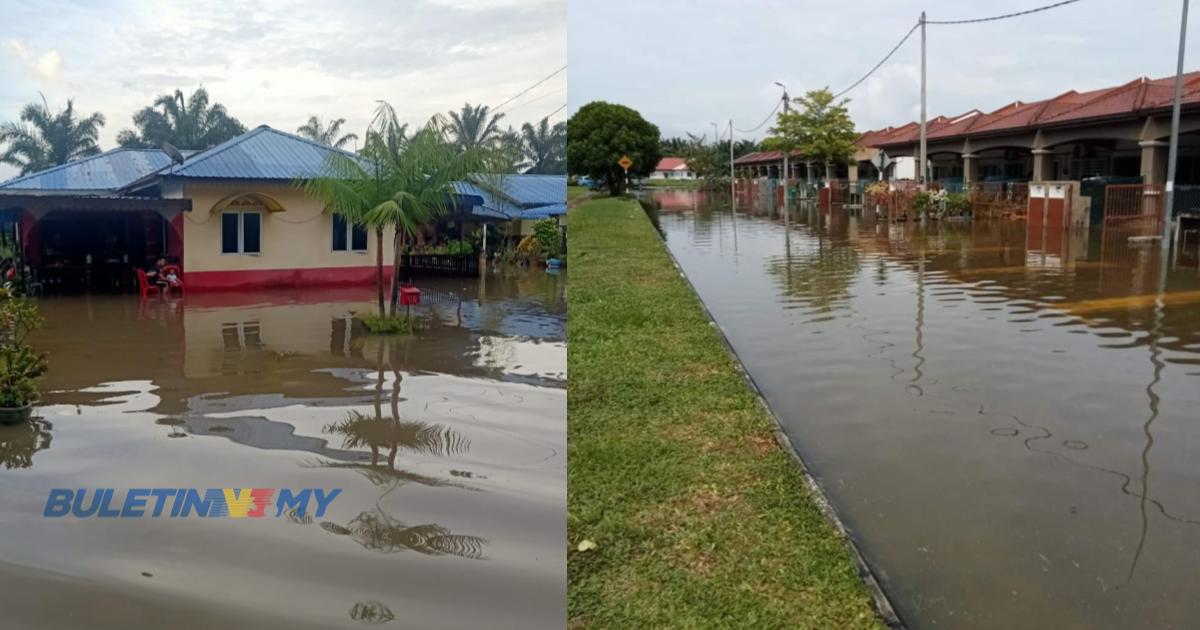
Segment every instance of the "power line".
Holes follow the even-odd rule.
[[[1062,0],[1062,1],[1031,9],[1018,12],[982,18],[958,20],[948,20],[942,21],[926,20],[925,24],[948,25],[966,24],[993,21],[1017,17],[1048,10],[1080,1],[1078,0]]]
[[[1055,3],[1022,11],[1006,14],[982,18],[958,20],[924,20],[926,25],[956,25],[977,23],[1001,20],[1018,17],[1048,10],[1073,3],[1080,0],[1062,0]],[[901,39],[885,57],[862,77],[845,89],[834,95],[834,99],[839,98],[854,89],[878,70],[908,39],[920,26],[922,22],[918,21]]]
[[[505,113],[508,114],[521,108],[552,96],[557,96],[565,93],[566,88],[565,88],[534,97],[522,102],[516,104],[509,108]]]
[[[884,64],[908,39],[919,27],[921,23],[918,21],[884,57],[868,72],[848,87],[833,96],[835,100],[854,89],[868,78]]]
[[[753,128],[748,130],[736,129],[737,132],[742,133],[752,133],[761,128],[770,121],[772,116],[774,116],[782,104],[782,99],[776,103],[776,104],[772,111],[768,114],[760,124]]]
[[[567,68],[566,64],[524,90],[493,108],[494,111],[499,111],[504,106],[520,97],[561,72]]]
[[[556,114],[567,106],[565,102],[564,104],[560,106],[556,109],[545,116],[541,119],[537,120],[547,119]]]

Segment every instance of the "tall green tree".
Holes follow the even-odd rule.
[[[566,172],[566,163],[567,125],[562,122],[550,126],[547,118],[543,118],[535,126],[529,123],[523,124],[521,132],[525,157],[529,165],[527,173],[536,174],[561,174]]]
[[[850,162],[855,150],[854,144],[858,136],[847,108],[850,99],[835,100],[829,88],[807,91],[804,96],[793,99],[797,108],[785,114],[778,114],[776,126],[771,129],[772,137],[765,140],[763,145],[775,150],[797,150],[807,157],[830,165]]]
[[[661,158],[658,127],[646,121],[637,111],[623,105],[594,101],[583,106],[568,120],[567,154],[568,172],[575,175],[584,175],[604,181],[611,195],[622,195],[626,186],[625,174],[618,162],[626,154],[633,162],[629,172],[631,176],[645,176],[651,173]]]
[[[728,165],[728,141],[716,144],[706,143],[703,138],[688,133],[688,142],[680,148],[678,155],[686,160],[689,169],[703,184],[707,188],[712,188],[726,182],[729,174]]]
[[[684,152],[689,146],[689,139],[675,136],[676,137],[665,138],[661,139],[660,144],[661,151],[663,156],[682,156]]]
[[[448,113],[450,122],[448,130],[456,147],[463,151],[473,149],[491,147],[498,141],[503,133],[499,126],[499,121],[504,117],[504,113],[495,113],[486,105],[473,106],[469,103],[465,103],[459,112],[452,111]]]
[[[488,161],[491,171],[500,174],[509,174],[521,172],[527,169],[530,165],[526,157],[526,147],[521,133],[510,126],[500,134],[494,142],[492,147],[488,149]]]
[[[350,222],[373,229],[376,235],[377,293],[380,315],[395,315],[398,307],[402,252],[408,238],[429,221],[448,212],[452,208],[455,192],[453,183],[485,169],[486,152],[478,148],[458,150],[448,142],[446,129],[437,116],[410,137],[395,151],[395,144],[388,142],[387,133],[400,127],[391,105],[382,102],[367,133],[361,160],[333,152],[327,160],[324,175],[299,182],[308,196],[323,200],[331,211],[342,215]],[[385,310],[383,283],[383,232],[389,228],[393,230],[395,249],[391,287],[390,310]]]
[[[78,117],[72,100],[68,100],[65,108],[56,112],[52,112],[43,94],[41,103],[27,104],[20,112],[20,122],[11,122],[0,124],[0,163],[17,167],[22,175],[39,171],[77,159],[101,153],[98,144],[98,132],[105,123],[105,117],[98,111],[84,117]]]
[[[242,123],[228,113],[225,107],[219,103],[210,103],[210,98],[205,88],[199,87],[187,98],[179,88],[172,94],[163,94],[156,98],[152,106],[145,107],[134,114],[133,119],[136,130],[122,130],[117,139],[120,146],[135,148],[159,148],[166,142],[182,149],[204,150],[244,133],[246,129]]]
[[[358,139],[358,135],[354,133],[341,134],[341,128],[346,122],[346,118],[337,118],[325,125],[321,117],[312,115],[306,123],[297,129],[298,134],[321,144],[335,148],[342,149]]]

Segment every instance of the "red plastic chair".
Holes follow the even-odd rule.
[[[140,296],[144,298],[151,294],[161,294],[161,290],[159,286],[155,284],[151,284],[145,271],[138,267],[135,271],[137,279]]]
[[[173,264],[169,264],[164,266],[160,272],[163,277],[172,273],[177,276],[178,280],[173,284],[169,284],[166,290],[177,289],[181,295],[184,291],[183,273],[181,268],[177,265]]]

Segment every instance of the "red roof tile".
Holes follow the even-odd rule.
[[[681,169],[686,169],[687,167],[686,160],[681,157],[665,157],[660,160],[655,169],[656,170],[661,171]]]
[[[989,113],[979,113],[976,109],[954,118],[936,117],[927,121],[926,132],[927,139],[944,139],[1023,129],[1032,129],[1043,125],[1064,124],[1120,116],[1135,116],[1146,115],[1153,111],[1172,107],[1174,76],[1152,80],[1142,77],[1122,85],[1083,92],[1071,90],[1052,98],[1028,103],[1016,101]],[[903,126],[865,132],[858,142],[863,146],[886,146],[919,142],[919,123],[913,122]],[[1182,104],[1200,104],[1200,70],[1183,75]]]

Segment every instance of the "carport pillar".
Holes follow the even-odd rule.
[[[978,166],[977,155],[968,153],[962,155],[963,167],[963,177],[964,187],[976,182],[978,178]]]
[[[1142,150],[1141,159],[1141,175],[1143,184],[1160,184],[1166,181],[1166,167],[1168,148],[1168,142],[1153,140],[1138,142]]]
[[[853,162],[848,165],[848,180],[853,183],[858,181],[858,162]]]
[[[1035,182],[1053,181],[1055,179],[1053,169],[1052,152],[1047,149],[1033,149],[1031,152],[1033,156],[1033,167],[1032,180]]]

